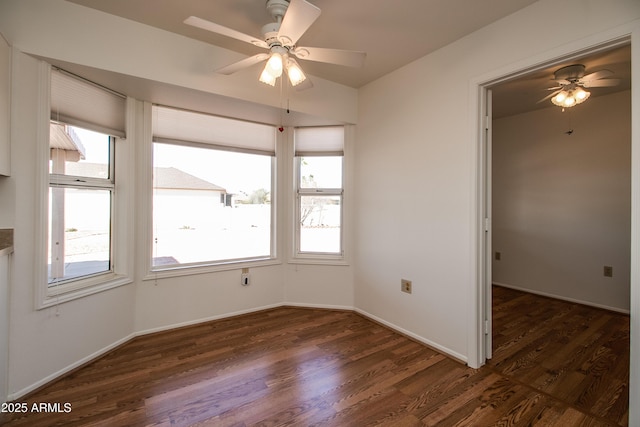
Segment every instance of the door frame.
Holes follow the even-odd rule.
[[[632,58],[632,80],[640,82],[640,24],[632,23],[601,34],[571,43],[521,62],[472,79],[469,86],[471,104],[476,108],[470,108],[473,142],[472,153],[475,160],[472,188],[474,203],[472,225],[474,244],[471,261],[476,275],[470,290],[468,349],[467,365],[474,368],[480,367],[492,356],[491,323],[491,236],[491,166],[490,159],[491,151],[490,110],[487,106],[491,96],[491,87],[507,81],[519,78],[534,71],[576,58],[621,46],[631,44]],[[630,277],[631,299],[630,313],[631,321],[630,347],[631,365],[640,360],[640,117],[632,116],[631,145],[632,149],[631,206],[631,273]],[[640,373],[631,369],[629,383],[629,398],[631,403],[640,399]],[[640,111],[640,85],[632,85],[632,111]],[[640,407],[630,405],[629,412],[630,425],[640,421]]]

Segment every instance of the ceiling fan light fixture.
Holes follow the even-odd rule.
[[[266,84],[271,86],[275,86],[276,81],[276,77],[275,77],[271,74],[269,72],[266,67],[265,67],[260,76],[259,81]]]
[[[590,96],[590,92],[586,91],[581,87],[577,86],[579,87],[565,89],[561,90],[558,94],[551,98],[551,102],[555,105],[564,108],[573,107],[571,106],[577,105],[585,101]]]
[[[281,76],[283,71],[283,58],[281,54],[277,52],[273,52],[266,65],[264,71],[268,72],[272,77],[277,78]]]
[[[561,106],[563,102],[567,97],[568,93],[564,91],[559,92],[556,96],[552,98],[552,102],[556,105]]]
[[[575,90],[575,97],[577,102],[580,103],[584,101],[590,96],[590,92],[586,91],[580,87]]]
[[[306,76],[300,67],[294,59],[288,57],[287,64],[287,74],[289,78],[290,82],[292,86],[296,86],[306,80]]]

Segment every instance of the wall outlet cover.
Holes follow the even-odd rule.
[[[412,283],[410,280],[402,279],[401,280],[401,291],[407,293],[411,294],[412,292]]]

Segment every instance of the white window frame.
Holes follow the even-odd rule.
[[[344,192],[343,188],[305,188],[301,186],[301,162],[304,156],[295,156],[296,196],[296,211],[295,213],[296,223],[295,244],[296,258],[308,258],[312,259],[319,258],[340,260],[344,258],[344,250],[343,246],[344,240],[343,234],[344,212],[343,206],[344,200],[343,194]],[[340,203],[340,252],[327,252],[305,251],[301,251],[302,197],[335,197],[339,197]],[[344,160],[343,156],[339,156],[341,161],[341,171],[344,176]],[[326,157],[332,157],[330,154]]]
[[[113,274],[113,258],[114,250],[113,231],[116,200],[115,183],[115,167],[114,163],[115,155],[116,137],[108,135],[104,135],[109,139],[109,151],[108,178],[100,178],[51,173],[49,175],[49,188],[88,190],[99,190],[108,191],[110,196],[110,212],[109,219],[110,226],[109,247],[109,270],[98,272],[74,278],[63,278],[58,282],[48,282],[49,288],[56,287],[61,288],[52,293],[58,293],[63,292],[67,289],[75,288],[74,282],[78,282],[94,278],[99,279]],[[53,203],[53,200],[49,200],[49,204]],[[51,248],[52,258],[54,254]],[[62,255],[64,261],[64,252]],[[64,233],[64,229],[60,232]],[[52,260],[52,268],[54,268]]]
[[[66,281],[54,286],[49,286],[47,269],[48,215],[50,179],[49,168],[50,151],[49,146],[51,107],[51,65],[40,60],[38,70],[38,109],[36,115],[37,140],[36,157],[37,174],[35,188],[37,195],[34,231],[37,245],[34,260],[36,267],[34,275],[34,304],[36,309],[43,309],[134,282],[132,274],[133,241],[130,237],[133,223],[133,189],[127,184],[133,175],[134,144],[127,143],[124,138],[114,137],[114,168],[113,175],[115,179],[112,195],[111,230],[111,271],[100,273]],[[134,134],[136,123],[135,111],[136,101],[131,98],[126,98],[126,129],[128,134]],[[60,177],[62,181],[70,177]]]
[[[233,259],[206,261],[187,264],[164,266],[153,266],[154,240],[153,221],[148,221],[148,225],[145,231],[147,236],[147,265],[144,280],[155,280],[159,278],[176,277],[242,268],[256,267],[280,264],[278,246],[277,225],[279,221],[277,214],[279,201],[278,194],[278,159],[281,154],[277,148],[280,144],[281,138],[276,131],[275,135],[274,152],[271,158],[271,202],[270,255],[262,257],[252,257]],[[146,208],[149,218],[153,218],[153,186],[152,173],[154,165],[152,157],[154,142],[190,147],[196,147],[215,150],[234,151],[261,154],[265,154],[251,147],[227,145],[220,141],[216,142],[194,141],[180,139],[173,135],[169,137],[155,136],[153,129],[154,112],[155,107],[174,109],[169,107],[145,103],[145,121],[149,124],[146,131],[145,139],[146,143],[144,156],[149,159],[145,171],[147,182],[146,186],[150,195]],[[210,116],[214,119],[226,119],[222,117],[202,112],[192,111],[197,114]],[[240,122],[256,123],[244,120],[231,118]]]
[[[291,152],[293,167],[293,191],[294,195],[292,206],[293,211],[291,229],[292,229],[291,252],[289,263],[296,264],[349,265],[348,253],[350,229],[350,224],[348,212],[350,204],[348,199],[351,168],[351,145],[354,133],[352,125],[338,126],[344,129],[344,137],[342,153],[342,188],[301,188],[300,159],[306,156],[297,156],[295,148]],[[301,196],[340,196],[340,253],[304,252],[300,250]],[[341,154],[331,149],[324,154],[316,153],[316,155],[335,156]],[[295,147],[295,132],[292,128],[291,146]]]

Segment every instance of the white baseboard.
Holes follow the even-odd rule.
[[[607,310],[620,313],[629,315],[631,310],[627,310],[596,303],[591,302],[559,295],[530,289],[508,284],[497,282],[492,282],[493,285],[516,290],[533,294],[565,301]]]
[[[135,338],[136,334],[131,334],[95,352],[48,376],[40,380],[35,383],[16,392],[8,394],[8,400],[11,401],[18,399],[35,390],[55,380],[77,368],[83,365],[93,361],[103,355],[121,345]]]
[[[61,377],[77,368],[94,360],[104,355],[115,348],[128,342],[136,337],[186,326],[194,325],[211,321],[264,310],[283,306],[285,304],[280,303],[271,305],[219,315],[171,325],[135,332],[97,351],[38,381],[37,382],[7,396],[9,401],[16,400],[41,387]]]
[[[448,348],[416,334],[382,319],[363,310],[355,308],[354,311],[399,333],[413,339],[448,355],[461,362],[466,363],[468,362],[467,356],[461,354]]]
[[[7,396],[9,401],[16,400],[41,387],[57,379],[79,367],[92,361],[104,355],[115,348],[126,343],[134,338],[154,333],[166,331],[182,327],[191,326],[207,322],[270,309],[289,306],[294,307],[350,311],[358,313],[393,330],[446,354],[464,363],[468,362],[467,357],[429,340],[357,308],[350,306],[319,304],[311,304],[284,302],[213,316],[195,320],[138,331],[127,336],[89,355],[46,377],[29,386]]]
[[[303,308],[307,308],[322,309],[330,310],[351,311],[355,311],[353,306],[332,305],[324,304],[312,304],[302,303],[286,302],[281,305],[284,306]]]
[[[208,322],[251,313],[281,307],[287,304],[280,303],[274,304],[248,309],[232,312],[189,321],[154,328],[138,331],[133,335],[137,336],[142,336],[154,333],[161,332],[183,327],[195,325]]]

